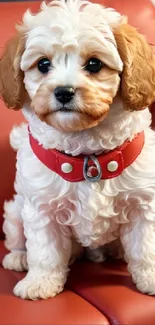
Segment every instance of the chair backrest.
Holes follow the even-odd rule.
[[[7,200],[11,198],[13,194],[13,184],[15,176],[15,153],[11,148],[9,144],[9,134],[14,124],[15,125],[20,124],[23,119],[21,112],[17,112],[9,110],[5,107],[2,101],[0,99],[0,237],[2,237],[3,208],[4,200]],[[6,42],[10,37],[14,35],[15,31],[15,24],[20,21],[23,14],[27,8],[31,8],[34,13],[39,7],[40,2],[31,2],[25,1],[27,2],[5,3],[0,3],[0,28],[3,32],[0,33],[0,56],[2,52]]]
[[[23,120],[21,113],[12,111],[5,108],[3,103],[0,100],[0,234],[2,237],[2,222],[3,206],[4,200],[10,199],[13,193],[13,183],[15,175],[15,154],[11,148],[9,144],[9,134],[11,129],[14,124],[18,124]],[[133,25],[138,28],[141,33],[145,34],[150,44],[155,45],[155,8],[151,2],[147,0],[137,0],[133,1],[125,0],[94,0],[94,2],[99,2],[103,4],[108,7],[112,7],[129,17],[129,22]],[[14,33],[14,28],[17,21],[20,21],[22,15],[29,6],[34,12],[39,8],[39,2],[29,2],[25,2],[9,3],[0,3],[0,30],[3,30],[0,34],[0,53],[3,48],[5,43]]]

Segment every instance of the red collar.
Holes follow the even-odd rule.
[[[86,179],[89,181],[94,182],[98,181],[100,179],[108,179],[113,178],[120,175],[126,167],[127,168],[134,161],[141,152],[144,144],[144,132],[135,135],[132,141],[127,141],[121,146],[106,154],[102,153],[103,154],[97,156],[93,155],[89,156],[79,156],[73,157],[66,154],[58,151],[54,149],[44,149],[39,143],[32,135],[29,130],[29,138],[31,147],[33,151],[39,160],[50,169],[60,175],[61,177],[70,182],[75,182],[82,181]]]

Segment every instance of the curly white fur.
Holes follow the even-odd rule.
[[[120,99],[116,98],[111,106],[108,116],[96,127],[78,132],[66,132],[55,129],[39,119],[34,113],[29,105],[24,106],[23,113],[29,123],[31,134],[46,148],[57,148],[75,156],[81,153],[87,154],[110,150],[120,145],[127,139],[132,139],[135,134],[143,130],[145,134],[145,144],[143,150],[136,160],[117,177],[109,180],[103,180],[94,184],[84,181],[76,183],[69,183],[43,165],[34,154],[29,143],[27,126],[22,126],[14,129],[11,135],[11,143],[13,148],[17,150],[17,171],[15,185],[17,194],[12,202],[5,202],[5,214],[4,231],[6,235],[6,247],[12,252],[4,258],[3,264],[5,268],[21,270],[28,267],[29,271],[24,280],[20,281],[14,289],[15,294],[20,297],[34,299],[51,297],[62,291],[68,271],[68,263],[72,254],[73,238],[83,246],[94,249],[120,237],[123,245],[130,272],[140,291],[155,295],[155,157],[153,153],[155,149],[155,133],[150,129],[151,115],[147,108],[140,112],[126,112]],[[50,45],[46,40],[47,27],[52,20],[51,33],[62,33],[59,25],[52,27],[57,19],[57,9],[53,12],[50,7],[44,4],[42,12],[36,16],[32,16],[28,11],[24,18],[24,28],[28,35],[27,42],[28,50],[24,53],[21,64],[23,70],[33,63],[32,58],[36,60],[36,48],[39,53],[40,47]],[[121,71],[122,65],[115,43],[111,27],[120,24],[123,18],[110,9],[104,9],[100,16],[98,5],[91,5],[85,8],[85,16],[89,21],[89,13],[91,12],[103,21],[103,12],[105,23],[103,27],[105,34],[105,56],[107,64]],[[25,84],[30,96],[32,97],[41,81],[36,73],[31,71],[25,72]],[[76,11],[72,16],[66,10],[66,15],[76,23]],[[72,46],[76,46],[75,36],[73,31]],[[34,51],[34,58],[29,51],[31,46]],[[100,23],[95,18],[89,23]],[[23,251],[26,247],[27,253],[27,260]],[[71,77],[77,80],[71,69]],[[67,25],[64,24],[67,38]],[[60,78],[59,71],[55,77]],[[64,43],[69,42],[65,37]],[[71,0],[69,7],[73,6]],[[63,79],[64,74],[60,71]],[[110,60],[107,54],[110,53]],[[107,34],[110,42],[106,38]],[[53,15],[51,20],[51,11]]]

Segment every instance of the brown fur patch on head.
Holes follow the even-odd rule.
[[[124,108],[131,111],[143,109],[151,104],[155,99],[155,56],[154,56],[151,48],[147,42],[144,36],[138,33],[136,29],[127,24],[124,24],[115,29],[114,33],[118,48],[119,53],[124,64],[123,72],[121,78],[121,89],[120,87],[121,96],[124,102],[125,107]]]
[[[80,86],[78,90],[82,99],[82,103],[79,107],[79,111],[88,115],[95,119],[104,119],[110,108],[110,106],[117,92],[119,86],[120,80],[119,75],[118,77],[118,72],[111,69],[106,66],[102,66],[104,67],[97,73],[91,74],[87,76],[87,82],[81,88]]]
[[[25,92],[24,82],[23,84],[24,73],[21,71],[20,66],[20,62],[24,49],[24,39],[18,34],[9,41],[6,46],[5,51],[1,59],[0,60],[0,95],[4,101],[7,107],[10,108],[17,110],[23,107]]]
[[[83,102],[83,105],[79,105],[78,110],[82,113],[86,114],[94,119],[97,119],[105,116],[105,115],[109,110],[109,105],[111,104],[112,100],[110,96],[102,91],[102,88],[98,87],[98,88],[94,90],[94,87],[89,85],[89,86],[86,85],[76,90],[81,93],[80,94]]]

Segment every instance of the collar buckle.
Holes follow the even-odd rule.
[[[91,155],[89,156],[85,156],[84,159],[83,171],[83,175],[85,179],[86,180],[90,182],[96,182],[100,180],[102,176],[102,169],[98,160],[95,155]],[[89,169],[91,166],[88,165],[88,163],[90,159],[92,160],[96,168],[98,173],[97,176],[90,176],[88,175]]]

